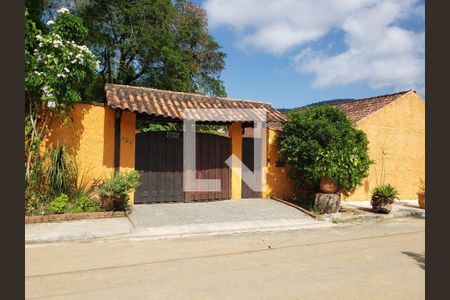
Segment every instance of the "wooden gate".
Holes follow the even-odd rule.
[[[135,203],[179,202],[188,201],[200,201],[229,199],[230,195],[230,170],[224,161],[231,155],[230,138],[213,134],[199,133],[196,134],[196,175],[198,179],[221,179],[221,192],[183,192],[183,132],[147,132],[136,134],[136,155],[135,160],[136,168],[139,172],[141,176],[141,185],[136,188],[135,195]]]
[[[254,171],[254,138],[243,138],[242,141],[242,162],[251,170],[249,171]],[[261,196],[261,192],[256,192],[251,189],[243,180],[242,182],[242,188],[241,197],[244,198],[260,198]]]

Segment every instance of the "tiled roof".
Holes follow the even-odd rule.
[[[183,109],[187,108],[204,109],[208,109],[205,113],[200,115],[201,120],[206,121],[214,120],[219,117],[233,120],[240,115],[223,114],[223,109],[241,108],[242,109],[255,109],[266,112],[267,121],[275,121],[282,122],[286,120],[285,116],[280,112],[273,108],[271,104],[263,102],[232,99],[177,92],[140,87],[112,84],[106,84],[105,86],[107,105],[112,108],[116,108],[149,115],[157,118],[161,118],[171,120],[184,120]]]
[[[412,90],[408,90],[390,94],[367,98],[335,100],[318,102],[299,108],[300,110],[310,106],[329,105],[343,110],[352,122],[356,123],[367,117],[398,99],[402,96],[409,92],[416,92]],[[282,122],[268,122],[266,127],[274,130],[281,131],[282,129]],[[253,128],[247,127],[244,132],[244,137],[253,137]]]
[[[311,105],[322,105],[326,104],[340,109],[346,113],[350,120],[356,123],[367,117],[391,103],[395,101],[407,93],[413,90],[408,90],[406,91],[398,92],[396,93],[378,96],[368,98],[356,99],[319,102]]]

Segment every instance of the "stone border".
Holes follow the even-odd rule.
[[[387,214],[379,213],[369,213],[352,216],[344,217],[342,215],[340,212],[333,214],[328,214],[322,215],[317,219],[320,220],[329,221],[335,223],[356,223],[378,221],[382,221],[391,219],[396,218],[421,218],[426,219],[425,211],[422,212],[418,211],[410,211],[406,212],[392,212]]]
[[[292,203],[285,200],[280,199],[275,197],[271,197],[271,199],[282,203],[292,207],[298,210],[299,210],[309,216],[315,219],[319,219],[319,216],[314,214],[306,209]]]
[[[110,212],[90,212],[76,213],[54,214],[49,215],[29,216],[25,216],[25,224],[30,223],[56,222],[75,220],[88,219],[110,218],[119,217],[126,217],[128,212],[122,211],[112,211]]]

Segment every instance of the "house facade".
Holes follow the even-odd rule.
[[[344,199],[350,201],[371,200],[371,192],[376,185],[383,183],[390,183],[399,190],[399,199],[417,199],[420,180],[425,180],[425,101],[415,92],[410,90],[402,92],[361,99],[324,102],[313,105],[327,104],[344,111],[357,128],[365,132],[369,142],[369,156],[374,161],[369,170],[369,174],[350,196]],[[268,188],[268,195],[284,199],[295,196],[294,186],[287,176],[287,167],[279,168],[269,163],[268,181],[274,181]],[[269,149],[270,155],[277,158],[276,135],[282,129],[278,129],[271,133],[270,141],[273,145]]]
[[[415,91],[406,91],[389,95],[357,100],[347,103],[338,103],[333,106],[343,109],[358,128],[365,132],[369,141],[369,156],[374,162],[369,171],[369,175],[357,189],[350,196],[347,200],[370,200],[372,188],[381,183],[390,183],[399,190],[399,199],[417,199],[417,193],[419,188],[420,180],[425,180],[425,102]]]
[[[263,197],[267,198],[274,197],[285,199],[295,196],[294,186],[288,177],[288,168],[278,164],[279,156],[276,139],[286,118],[268,103],[235,99],[220,98],[137,87],[108,84],[105,88],[107,100],[105,104],[77,103],[70,114],[70,120],[64,127],[57,121],[53,123],[45,143],[47,147],[58,143],[66,145],[75,157],[83,176],[93,179],[105,179],[119,171],[139,170],[141,176],[141,185],[130,197],[131,203],[201,201]],[[425,177],[425,162],[424,101],[413,91],[364,99],[330,103],[344,111],[355,124],[367,134],[369,141],[369,155],[376,163],[371,166],[370,174],[347,200],[369,200],[371,190],[381,182],[391,183],[399,189],[401,199],[415,199],[419,181]],[[183,123],[183,108],[208,108],[211,114],[203,116],[199,123],[228,125],[228,136],[222,136],[204,133],[197,133],[195,177],[202,179],[220,179],[220,191],[210,192],[183,192],[183,133],[157,132],[142,133],[137,130],[137,121],[148,119],[154,121]],[[228,116],[229,120],[215,122],[214,115],[225,108],[262,109],[266,112],[268,124],[266,132],[266,161],[262,162],[262,173],[263,191],[254,193],[242,179],[242,168],[238,163],[228,167],[224,162],[232,153],[252,170],[254,158],[252,150],[254,141],[249,133],[252,124],[247,121],[239,121],[239,116]]]

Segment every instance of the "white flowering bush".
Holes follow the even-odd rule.
[[[50,20],[46,23],[49,27],[49,32],[45,34],[36,30],[33,32],[29,32],[29,40],[26,49],[26,93],[29,98],[29,104],[42,108],[42,104],[46,107],[56,110],[62,113],[66,112],[70,105],[80,100],[80,96],[79,92],[87,77],[93,74],[98,66],[98,64],[94,56],[86,46],[78,44],[88,32],[83,25],[81,19],[71,14],[67,10],[59,9],[60,15],[54,20]]]
[[[58,33],[51,32],[47,35],[36,35],[37,46],[33,51],[30,63],[29,69],[26,75],[26,86],[34,95],[34,101],[44,103],[49,107],[63,111],[67,109],[67,105],[72,104],[80,100],[79,90],[86,77],[92,73],[98,66],[94,56],[86,46],[77,45],[74,41],[69,41],[62,39]]]
[[[48,30],[42,31],[36,28],[34,22],[29,19],[27,11],[25,13],[25,59],[26,63],[25,70],[25,92],[26,114],[25,124],[26,148],[26,178],[30,174],[33,162],[38,151],[40,143],[45,137],[48,132],[48,126],[55,116],[62,116],[64,120],[72,105],[81,100],[80,94],[88,79],[95,74],[98,63],[89,49],[81,43],[87,34],[87,30],[83,25],[82,19],[72,14],[65,8],[59,10],[56,19],[47,21]]]

